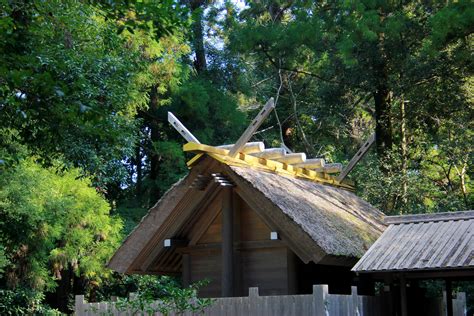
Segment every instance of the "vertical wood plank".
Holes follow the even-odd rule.
[[[258,307],[259,297],[258,288],[256,287],[252,287],[250,288],[249,289],[249,314],[252,315],[258,315]]]
[[[107,302],[100,302],[99,305],[98,309],[98,313],[95,315],[106,315],[107,313]]]
[[[83,316],[84,314],[84,307],[86,303],[84,297],[84,295],[76,295],[75,298],[75,312],[77,316]]]
[[[183,285],[184,287],[188,287],[191,283],[191,259],[189,254],[185,253],[183,253],[182,256],[182,279]]]
[[[349,315],[353,315],[355,316],[360,315],[360,313],[358,309],[358,301],[357,286],[352,286],[351,289],[351,314]]]
[[[294,252],[287,248],[287,266],[288,286],[288,293],[286,294],[296,294],[297,288],[296,260],[297,260],[295,255]]]
[[[240,250],[235,248],[235,244],[240,241],[241,231],[241,209],[242,205],[241,200],[237,193],[232,195],[233,201],[233,215],[234,213],[233,222],[233,237],[234,247],[233,251],[234,261],[234,283],[233,296],[240,296],[248,294],[244,293],[242,285],[242,273],[241,254]]]
[[[313,314],[316,315],[326,315],[326,307],[325,309],[326,298],[328,294],[328,286],[326,285],[313,285],[313,293],[312,297],[313,301]]]
[[[384,314],[381,310],[382,297],[368,296],[361,296],[357,294],[357,287],[352,287],[351,295],[338,295],[328,294],[328,289],[327,285],[313,285],[313,295],[297,295],[263,296],[259,296],[259,288],[250,288],[248,297],[237,297],[217,298],[211,306],[207,307],[201,315],[227,315],[231,316],[238,315],[253,315],[258,316],[289,315],[343,316],[352,315],[357,316],[380,315]],[[85,302],[83,297],[79,296],[75,298],[75,311],[78,316],[109,314],[118,315],[129,315],[134,312],[130,309],[119,312],[113,302],[91,303]],[[454,315],[459,316],[464,314],[466,304],[465,294],[459,293],[456,299],[452,300]],[[441,300],[437,300],[440,311],[447,306],[446,302],[443,304]],[[197,315],[189,311],[182,314],[188,316]],[[152,307],[156,307],[159,301],[152,303]],[[173,312],[168,316],[178,315],[178,313]],[[134,299],[135,294],[131,294],[131,299]],[[163,315],[160,313],[155,313],[156,316]]]
[[[223,191],[222,210],[222,280],[222,297],[229,297],[233,296],[234,283],[233,282],[234,277],[233,238],[233,220],[234,216],[233,211],[233,192],[232,187],[225,187]]]

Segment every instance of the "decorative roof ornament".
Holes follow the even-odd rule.
[[[228,165],[249,167],[289,176],[300,178],[344,188],[353,191],[354,189],[354,183],[345,178],[358,162],[364,156],[375,140],[375,134],[372,134],[351,160],[345,170],[341,163],[335,163],[327,164],[323,158],[315,158],[307,159],[306,153],[290,153],[284,148],[273,148],[265,149],[264,142],[249,142],[252,137],[264,121],[275,107],[274,98],[270,98],[266,104],[252,121],[244,132],[240,137],[235,144],[215,146],[210,146],[205,144],[201,144],[197,138],[170,112],[168,112],[168,121],[181,135],[188,143],[183,146],[183,150],[187,152],[192,152],[196,154],[187,164],[190,168],[206,154],[219,161]],[[339,173],[337,177],[332,174]]]

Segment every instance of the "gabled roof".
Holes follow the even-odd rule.
[[[271,229],[279,232],[282,241],[299,256],[302,261],[331,264],[353,264],[356,258],[360,257],[380,235],[384,229],[383,214],[354,194],[344,189],[323,184],[307,179],[272,172],[268,170],[246,166],[227,165],[214,157],[203,154],[193,164],[190,174],[173,186],[148,213],[117,251],[109,263],[109,267],[119,272],[134,273],[170,273],[179,272],[180,259],[178,254],[163,250],[164,239],[186,236],[200,218],[199,210],[203,208],[218,194],[221,187],[213,181],[197,190],[196,183],[203,178],[209,178],[210,174],[220,173],[235,184],[234,190],[261,218]]]
[[[474,268],[474,211],[457,212],[387,217],[385,222],[390,225],[382,235],[359,261],[352,270],[358,272],[420,271]]]

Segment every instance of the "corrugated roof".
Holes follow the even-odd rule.
[[[372,246],[369,250],[358,262],[352,270],[358,272],[410,271],[415,270],[432,270],[462,268],[474,268],[474,211],[457,212],[389,217],[385,221],[390,225],[378,240]]]

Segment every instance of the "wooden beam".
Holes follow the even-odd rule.
[[[188,167],[191,167],[192,166],[200,160],[203,156],[203,155],[204,154],[200,153],[196,155],[190,160],[186,163]]]
[[[304,162],[303,163],[293,164],[294,167],[302,168],[311,169],[323,168],[325,165],[325,160],[322,158],[315,158],[311,159],[308,159]]]
[[[234,268],[233,245],[233,220],[234,216],[233,203],[233,192],[232,188],[226,188],[223,190],[222,209],[222,278],[221,291],[222,297],[232,297],[234,288]]]
[[[231,187],[235,185],[229,179],[229,178],[224,175],[220,173],[213,173],[212,176],[214,178],[214,182],[219,184],[220,186],[225,187]]]
[[[417,214],[394,216],[386,216],[384,219],[385,224],[389,225],[393,224],[408,223],[431,222],[445,221],[456,220],[465,220],[474,219],[474,211],[457,211],[455,212],[449,212],[429,214]]]
[[[255,157],[269,159],[273,159],[283,157],[285,154],[285,149],[281,148],[269,148],[271,149],[266,149],[261,152],[255,153],[250,154]]]
[[[238,249],[236,244],[240,240],[241,232],[241,200],[237,194],[232,194],[233,202],[233,232],[234,250],[233,254],[234,264],[234,283],[233,296],[242,296],[242,279],[243,271],[241,263],[242,258],[240,249]]]
[[[275,106],[273,98],[270,98],[263,108],[254,119],[229,152],[229,156],[234,157],[239,153],[242,148],[250,139],[270,113],[274,108]]]
[[[272,249],[287,248],[287,245],[283,241],[279,240],[269,240],[251,241],[234,241],[234,257],[236,252],[242,250]],[[221,251],[222,245],[219,241],[214,243],[202,243],[195,245],[191,245],[187,247],[179,248],[177,249],[177,253],[189,253],[189,254],[201,252],[217,252]],[[234,265],[234,270],[240,267]],[[352,266],[354,263],[352,260],[351,262]]]
[[[187,152],[204,153],[202,152],[209,153],[214,153],[225,156],[229,154],[229,150],[224,149],[207,145],[190,142],[189,142],[183,145],[183,151]]]
[[[188,244],[188,240],[169,238],[171,239],[165,239],[163,242],[163,247],[166,248],[173,248],[186,246]]]
[[[453,305],[452,298],[453,300],[452,293],[452,283],[450,279],[446,279],[445,281],[446,299],[446,304],[447,316],[453,316]]]
[[[200,144],[199,140],[177,119],[171,112],[168,112],[168,121],[181,135],[186,141]]]
[[[325,164],[325,166],[321,168],[318,168],[314,169],[314,171],[319,172],[330,173],[334,173],[341,172],[343,167],[342,168],[342,164],[338,163],[332,163],[330,164]]]
[[[265,148],[265,146],[263,142],[249,142],[244,145],[240,151],[241,153],[250,154],[263,152]],[[226,149],[230,151],[235,144],[231,144],[229,145],[223,145],[217,147],[219,148]]]
[[[456,280],[465,281],[465,280],[474,281],[474,269],[470,268],[452,268],[448,269],[444,269],[420,270],[409,270],[404,272],[405,278],[408,279],[444,279],[448,278],[452,280]],[[382,280],[386,277],[392,275],[399,271],[389,271],[377,272],[373,271],[371,272],[359,272],[360,275],[369,275],[375,280]]]
[[[404,276],[401,276],[400,279],[400,292],[401,310],[401,316],[406,316],[408,315],[407,302],[406,283],[406,280]]]
[[[293,165],[294,164],[300,164],[305,162],[306,160],[306,154],[304,153],[293,153],[289,154],[286,154],[285,156],[278,158],[273,159],[275,160],[284,163]]]
[[[366,141],[363,145],[352,158],[346,167],[337,178],[336,180],[340,182],[342,182],[344,179],[351,171],[355,166],[363,157],[368,151],[372,145],[375,141],[375,133],[373,133]]]

